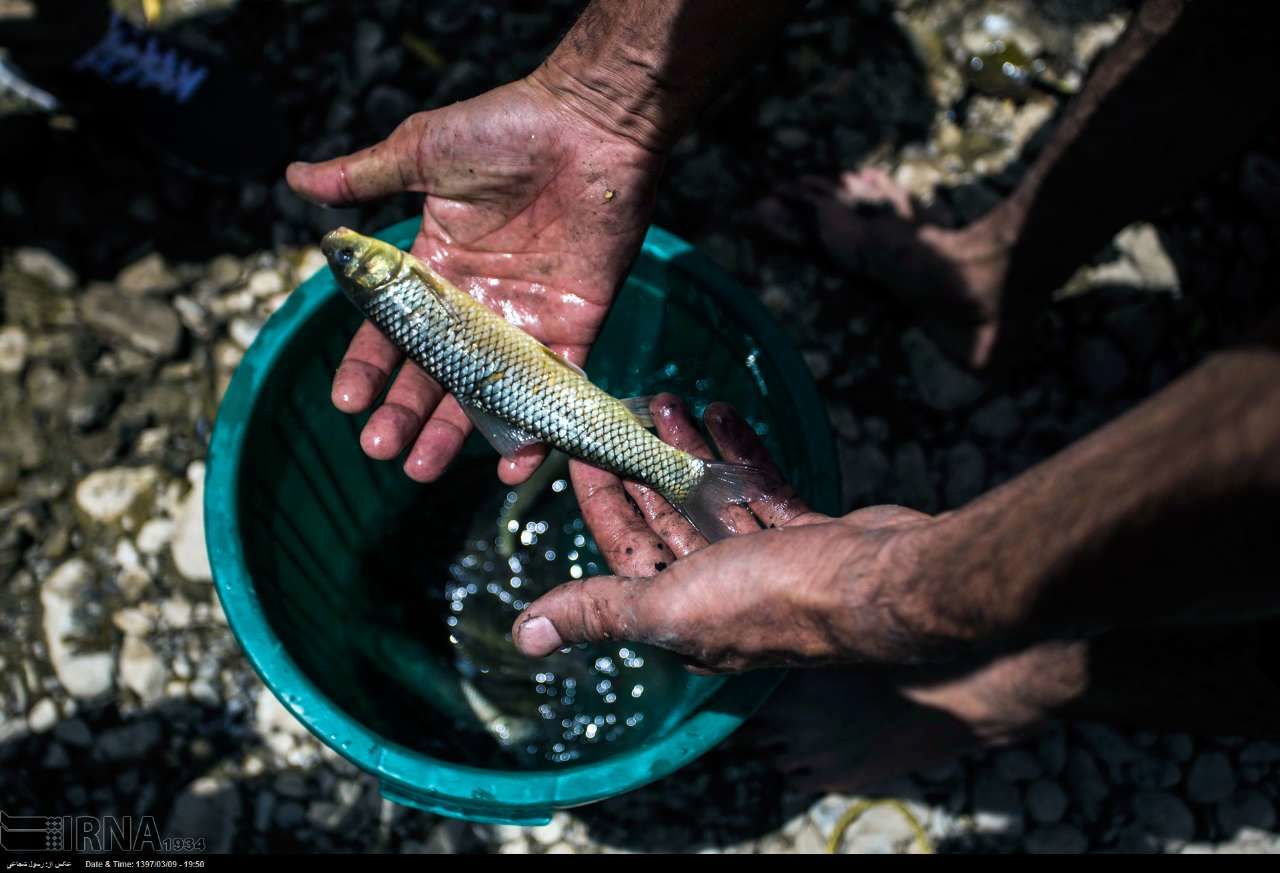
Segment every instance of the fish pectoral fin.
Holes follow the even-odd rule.
[[[643,395],[620,400],[627,409],[639,422],[644,428],[652,428],[656,426],[650,409],[650,404],[654,395]]]
[[[469,401],[457,398],[460,406],[476,428],[499,454],[507,458],[513,458],[518,451],[541,441],[534,435],[504,421],[500,418],[481,409]]]
[[[580,367],[563,357],[544,345],[542,348],[545,354],[549,356],[554,362],[566,368],[584,378],[588,378],[586,372]]]

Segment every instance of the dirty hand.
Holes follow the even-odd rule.
[[[583,516],[616,576],[584,579],[559,586],[530,605],[515,621],[512,638],[524,654],[540,658],[570,643],[616,639],[650,643],[681,654],[697,672],[738,671],[757,667],[864,661],[907,662],[934,655],[931,614],[935,598],[916,578],[918,548],[934,519],[903,507],[877,505],[836,519],[810,510],[784,483],[759,502],[726,508],[725,519],[739,535],[710,546],[664,499],[648,489],[576,461],[570,471]],[[752,428],[726,404],[711,404],[704,419],[720,453],[727,461],[757,465],[779,475]],[[672,395],[659,395],[652,404],[659,434],[667,441],[704,458],[713,456],[681,403]]]
[[[422,228],[411,250],[451,280],[578,365],[582,364],[645,233],[662,156],[572,108],[541,83],[537,73],[469,100],[409,117],[386,140],[356,153],[317,164],[296,163],[287,168],[288,183],[298,194],[325,205],[348,203],[409,191],[425,193]],[[361,446],[370,457],[391,460],[412,444],[404,469],[411,478],[425,482],[438,478],[457,453],[472,426],[455,400],[411,362],[403,368],[361,434]],[[404,356],[368,321],[356,333],[334,377],[331,400],[343,412],[360,413],[374,402]],[[543,446],[499,462],[499,476],[510,485],[525,480],[545,455]]]

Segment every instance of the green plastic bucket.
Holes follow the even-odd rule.
[[[656,728],[640,742],[591,762],[522,770],[435,751],[447,739],[436,712],[457,711],[459,688],[449,657],[424,642],[435,628],[423,618],[421,580],[401,577],[396,551],[413,551],[412,540],[388,544],[384,533],[396,518],[458,514],[457,489],[412,484],[394,463],[374,463],[360,452],[357,436],[366,416],[343,416],[329,402],[330,377],[360,316],[338,291],[328,270],[321,270],[298,288],[260,331],[226,392],[214,430],[207,468],[205,518],[215,584],[232,630],[266,686],[321,742],[379,779],[384,797],[422,810],[476,821],[535,825],[547,822],[552,812],[619,794],[670,774],[722,741],[770,694],[782,674],[766,670],[727,678],[690,676]],[[692,400],[696,412],[710,399],[727,399],[750,418],[797,487],[818,509],[839,510],[838,466],[823,404],[801,358],[756,300],[685,241],[653,227],[585,368],[594,381],[621,397],[672,390]],[[388,228],[379,237],[408,249],[419,224],[413,219]],[[479,487],[499,490],[490,449],[473,439],[463,455],[484,456],[490,473]]]

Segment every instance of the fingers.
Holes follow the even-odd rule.
[[[365,321],[356,332],[335,374],[331,390],[331,399],[335,406],[343,412],[356,413],[363,411],[378,397],[391,374],[403,359],[403,355],[371,322]]]
[[[647,530],[652,531],[675,556],[682,558],[707,545],[708,541],[693,526],[658,493],[644,486],[628,481],[623,487],[641,513]],[[647,572],[661,571],[665,567],[656,565]]]
[[[663,393],[655,396],[651,402],[651,409],[659,437],[674,446],[706,460],[714,460],[715,456],[698,429],[683,402],[675,395]],[[748,509],[737,505],[727,505],[718,513],[721,519],[734,534],[749,533],[759,529],[759,525]],[[669,518],[664,528],[674,533],[684,530],[674,523],[676,518]],[[695,533],[696,545],[683,552],[685,554],[706,544],[706,539]],[[666,540],[674,552],[678,545],[672,540]],[[648,505],[647,501],[640,506],[644,511]],[[655,493],[652,500],[662,500]],[[693,533],[693,527],[689,524],[688,530]]]
[[[570,477],[583,517],[606,561],[615,574],[626,576],[647,576],[660,571],[674,561],[675,557],[665,543],[651,530],[637,510],[628,500],[619,477],[577,460],[570,462]]]
[[[501,457],[498,462],[498,476],[501,482],[510,486],[519,485],[528,479],[548,455],[551,448],[546,444],[540,443],[519,450],[513,457]]]
[[[417,437],[424,424],[436,409],[443,395],[443,389],[414,364],[408,362],[401,370],[383,402],[370,417],[361,433],[360,440],[362,448],[370,457],[380,460],[388,460],[396,457]]]
[[[421,190],[422,181],[416,156],[419,142],[426,128],[425,112],[408,118],[386,140],[351,154],[318,163],[294,162],[286,169],[286,179],[291,188],[302,197],[323,205],[341,205],[373,199],[412,190]]]
[[[516,619],[512,629],[513,640],[518,649],[528,657],[543,657],[572,643],[611,640],[648,641],[653,627],[660,626],[655,621],[658,598],[645,596],[649,580],[626,577],[601,576],[563,584],[539,598]]]
[[[449,395],[441,401],[419,434],[404,465],[404,472],[413,480],[424,483],[432,482],[441,476],[451,461],[457,456],[471,429],[472,425],[453,396]]]
[[[767,528],[820,521],[825,517],[812,511],[785,480],[752,427],[733,407],[726,403],[719,402],[709,405],[703,418],[724,460],[758,467],[767,474],[772,483],[763,498],[751,501],[750,508]]]

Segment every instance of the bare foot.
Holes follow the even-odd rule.
[[[851,275],[870,278],[886,286],[924,316],[936,337],[961,360],[978,369],[988,364],[999,336],[1003,284],[1009,265],[1009,250],[986,218],[960,230],[947,229],[913,203],[906,191],[877,169],[842,174],[837,180],[806,176],[783,187],[757,205],[756,218],[764,228],[785,241],[800,244],[815,238],[838,267]]]
[[[1084,643],[1045,643],[977,666],[908,672],[861,669],[794,670],[762,711],[747,724],[741,743],[769,756],[797,793],[826,791],[855,792],[951,760],[976,749],[1008,743],[1036,731],[1057,710],[1082,695],[1086,682],[1086,647]]]

